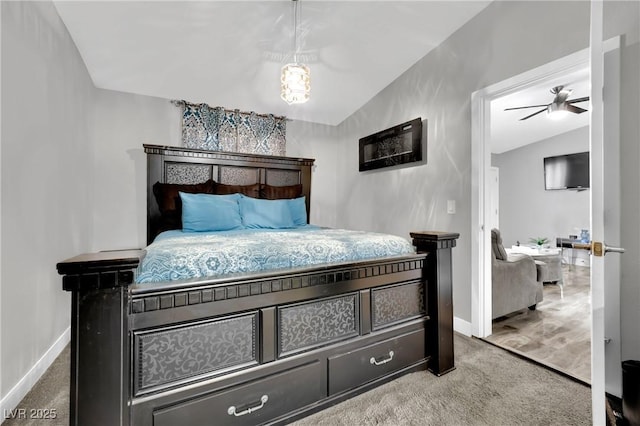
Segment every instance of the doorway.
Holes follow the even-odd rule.
[[[482,137],[482,144],[473,143],[474,147],[484,146],[475,153],[474,160],[481,161],[477,171],[484,173],[478,184],[478,220],[484,211],[484,219],[480,223],[479,244],[473,246],[485,248],[484,253],[478,252],[478,279],[486,284],[477,296],[485,302],[483,322],[474,323],[474,332],[495,344],[532,359],[584,382],[590,382],[590,287],[588,254],[556,247],[556,239],[579,235],[582,229],[589,229],[589,190],[552,190],[546,186],[542,160],[565,154],[589,151],[588,114],[575,115],[558,121],[551,121],[543,107],[519,108],[506,112],[505,108],[548,103],[553,99],[553,91],[562,85],[572,92],[567,99],[581,99],[589,96],[588,52],[585,50],[501,82],[474,94],[474,119],[480,119],[473,135]],[[554,269],[542,289],[543,297],[536,310],[522,309],[490,321],[492,317],[490,229],[500,229],[505,249],[517,257],[519,253],[530,253],[533,239],[545,239],[543,250],[534,249],[539,274],[542,267]],[[501,208],[496,213],[495,176],[495,165],[500,176],[499,195]],[[567,350],[577,355],[572,357],[560,356]],[[588,103],[576,105],[588,107]],[[505,122],[508,126],[496,126]]]
[[[624,186],[620,180],[620,170],[636,153],[630,141],[637,141],[635,130],[622,134],[627,129],[621,124],[625,117],[621,103],[621,82],[625,77],[624,69],[638,67],[637,57],[627,54],[627,64],[621,60],[621,53],[631,50],[621,43],[621,36],[616,36],[598,43],[597,55],[602,55],[598,82],[591,76],[592,84],[603,84],[608,90],[604,100],[600,90],[592,96],[591,108],[599,117],[591,119],[591,123],[598,123],[598,128],[590,130],[591,149],[597,148],[597,152],[591,152],[591,178],[594,185],[591,196],[591,234],[601,247],[608,248],[601,243],[603,236],[613,242],[622,241],[624,246],[635,248],[635,237],[625,240],[626,233],[620,233],[620,219],[624,220],[626,210],[622,208],[628,197],[621,197]],[[486,193],[488,175],[486,171],[491,159],[488,143],[491,135],[488,129],[491,100],[551,75],[574,69],[588,62],[588,51],[585,50],[479,91],[472,95],[472,222],[478,231],[472,234],[472,269],[474,280],[472,287],[472,330],[475,336],[486,337],[491,334],[491,271],[489,267],[491,259],[489,230],[483,226],[490,214]],[[633,333],[621,334],[620,315],[626,305],[621,293],[634,285],[627,285],[618,260],[613,257],[608,257],[605,270],[602,258],[591,256],[591,355],[591,377],[594,419],[604,419],[604,394],[620,398],[622,385],[620,359],[637,357],[637,349],[633,345]],[[637,111],[637,105],[627,101],[626,109]],[[625,339],[631,349],[626,352],[634,356],[625,355],[624,348]],[[637,225],[636,217],[628,222],[630,228]],[[603,140],[606,140],[607,152],[603,155]],[[626,85],[638,83],[631,77]],[[638,44],[631,44],[632,53]],[[589,70],[594,73],[593,62]],[[625,170],[637,170],[636,166]],[[607,217],[603,227],[603,215]],[[616,226],[620,237],[616,238]],[[636,16],[630,13],[621,16]],[[608,251],[618,251],[615,247]],[[606,299],[604,286],[606,280]]]
[[[590,259],[592,290],[592,369],[591,373],[593,418],[595,424],[605,424],[605,395],[619,397],[622,393],[621,360],[640,360],[640,340],[637,328],[639,314],[638,303],[640,293],[638,257],[640,252],[637,212],[640,204],[637,188],[640,172],[637,166],[640,156],[637,142],[640,135],[638,120],[640,109],[639,95],[640,79],[640,7],[637,2],[591,2],[590,65],[592,90],[590,131],[591,147],[591,234],[594,252]],[[472,96],[472,334],[482,338],[491,334],[491,290],[486,288],[491,276],[486,266],[490,257],[490,240],[486,237],[489,230],[483,227],[489,214],[485,196],[487,175],[485,166],[490,164],[490,154],[484,144],[490,137],[485,123],[490,117],[488,108],[491,97],[541,77],[538,73],[520,76],[521,80],[504,82],[476,92]],[[604,257],[607,252],[622,252],[621,248],[607,246],[606,242],[624,247],[627,253],[617,259],[615,254]],[[640,421],[640,407],[628,407],[630,414],[636,422]],[[619,240],[612,226],[612,217],[618,222]],[[611,193],[609,189],[617,186],[618,192]],[[620,155],[616,161],[611,154]],[[582,62],[586,55],[582,52]]]
[[[490,143],[491,137],[491,102],[495,99],[514,93],[553,78],[558,78],[588,67],[588,51],[584,50],[516,76],[473,93],[472,98],[472,227],[478,232],[472,232],[472,276],[474,281],[472,288],[472,334],[478,337],[488,337],[492,331],[491,313],[492,309],[491,294],[491,279],[491,252],[490,229],[487,221],[492,215],[489,189],[491,185],[490,179],[491,155]]]

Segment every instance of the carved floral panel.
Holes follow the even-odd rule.
[[[412,283],[377,289],[372,291],[373,327],[376,328],[421,315],[425,312],[423,286],[421,283]]]
[[[238,365],[245,364],[256,360],[256,314],[220,320],[197,325],[136,335],[136,340],[138,349],[136,375],[139,389],[144,389]]]
[[[359,334],[359,315],[357,294],[349,294],[349,295],[301,304],[279,309],[279,330],[280,354],[319,346]]]

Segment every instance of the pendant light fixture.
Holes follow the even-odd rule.
[[[281,74],[281,98],[290,105],[304,103],[308,101],[310,96],[310,70],[308,66],[298,63],[297,58],[298,47],[297,44],[297,30],[299,13],[298,8],[298,0],[292,0],[293,4],[293,25],[294,29],[293,42],[293,63],[289,63],[282,67]]]

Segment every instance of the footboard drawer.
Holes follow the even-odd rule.
[[[329,372],[329,394],[332,395],[353,388],[424,359],[426,355],[425,348],[425,330],[419,330],[364,347],[355,351],[328,358]]]
[[[200,426],[209,424],[224,425],[260,424],[319,400],[326,396],[326,388],[322,379],[323,371],[322,366],[318,360],[314,362],[280,373],[223,391],[153,412],[153,426]]]

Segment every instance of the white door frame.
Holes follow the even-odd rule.
[[[472,93],[472,204],[471,208],[472,286],[472,335],[485,338],[491,334],[492,299],[491,290],[491,264],[490,229],[485,228],[490,216],[489,190],[490,186],[488,170],[491,166],[490,137],[490,104],[493,99],[527,88],[549,79],[583,69],[589,66],[589,49],[580,51]]]

